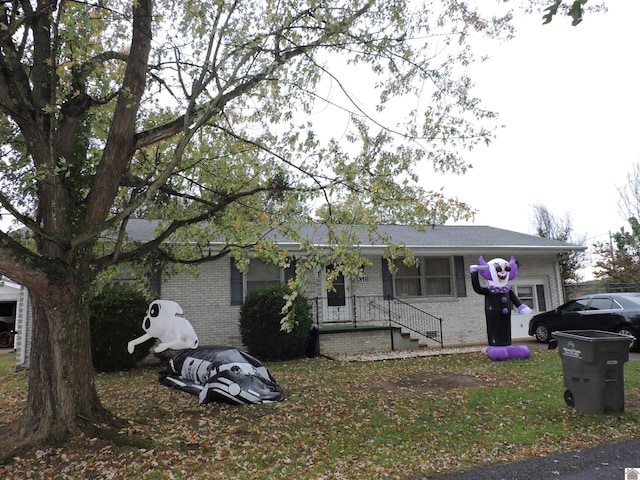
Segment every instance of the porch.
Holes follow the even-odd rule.
[[[443,320],[413,305],[393,297],[373,296],[342,296],[336,302],[336,298],[318,297],[309,300],[313,322],[318,338],[317,353],[329,355],[334,354],[356,353],[377,351],[413,349],[430,346],[434,343],[443,347],[442,324]]]

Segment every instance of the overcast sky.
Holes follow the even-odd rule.
[[[491,48],[492,59],[473,69],[477,94],[487,107],[500,112],[499,123],[506,126],[491,145],[473,152],[466,158],[475,167],[459,178],[443,177],[439,179],[445,190],[468,202],[478,210],[474,224],[499,227],[526,233],[534,233],[532,205],[542,204],[558,217],[570,213],[575,233],[587,236],[587,246],[596,241],[608,241],[610,231],[617,231],[626,223],[617,207],[618,189],[624,186],[634,163],[640,162],[640,29],[637,25],[640,15],[640,0],[611,0],[608,13],[588,15],[580,25],[572,27],[568,18],[556,17],[552,23],[543,26],[539,15],[518,15],[516,39]],[[425,178],[431,184],[433,173],[425,173]]]
[[[640,16],[640,0],[610,0],[608,13],[588,15],[580,25],[572,28],[569,18],[556,17],[551,24],[543,26],[540,15],[527,15],[517,11],[516,38],[509,42],[493,45],[489,52],[492,58],[471,71],[476,84],[475,92],[485,107],[500,112],[499,123],[506,126],[490,146],[479,148],[466,157],[474,167],[461,177],[435,175],[429,168],[420,173],[426,189],[445,188],[445,192],[471,204],[478,212],[473,224],[493,226],[526,233],[534,233],[532,205],[542,204],[558,217],[570,213],[576,235],[587,235],[587,246],[596,241],[608,241],[609,234],[626,224],[617,207],[618,189],[624,186],[634,163],[640,162],[640,75],[640,30],[637,26]],[[515,0],[507,5],[516,9],[522,2]]]

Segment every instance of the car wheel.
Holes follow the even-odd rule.
[[[627,335],[633,336],[634,338],[629,347],[630,352],[631,351],[635,351],[638,349],[639,343],[637,339],[636,334],[628,328],[624,327],[621,327],[616,330],[617,333]]]
[[[535,326],[534,335],[537,341],[543,343],[547,343],[551,340],[551,336],[549,328],[546,324],[542,323]]]

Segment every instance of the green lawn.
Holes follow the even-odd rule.
[[[479,353],[360,363],[344,363],[320,358],[267,364],[288,398],[283,402],[269,405],[232,406],[214,403],[199,407],[196,397],[164,387],[157,382],[157,368],[144,368],[124,373],[97,376],[97,386],[104,404],[129,424],[113,439],[79,438],[67,446],[28,454],[0,468],[0,478],[147,479],[394,479],[417,480],[441,472],[583,448],[605,441],[615,441],[637,437],[640,431],[640,362],[625,363],[625,413],[602,415],[583,415],[566,406],[563,399],[562,369],[558,352],[535,349],[527,361],[492,362]],[[19,414],[26,395],[26,374],[13,374],[12,355],[0,356],[0,392],[2,417],[5,422]]]

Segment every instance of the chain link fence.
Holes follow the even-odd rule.
[[[580,296],[601,293],[630,292],[640,292],[640,284],[634,283],[617,283],[595,281],[576,284],[564,285],[565,300],[570,300]]]

